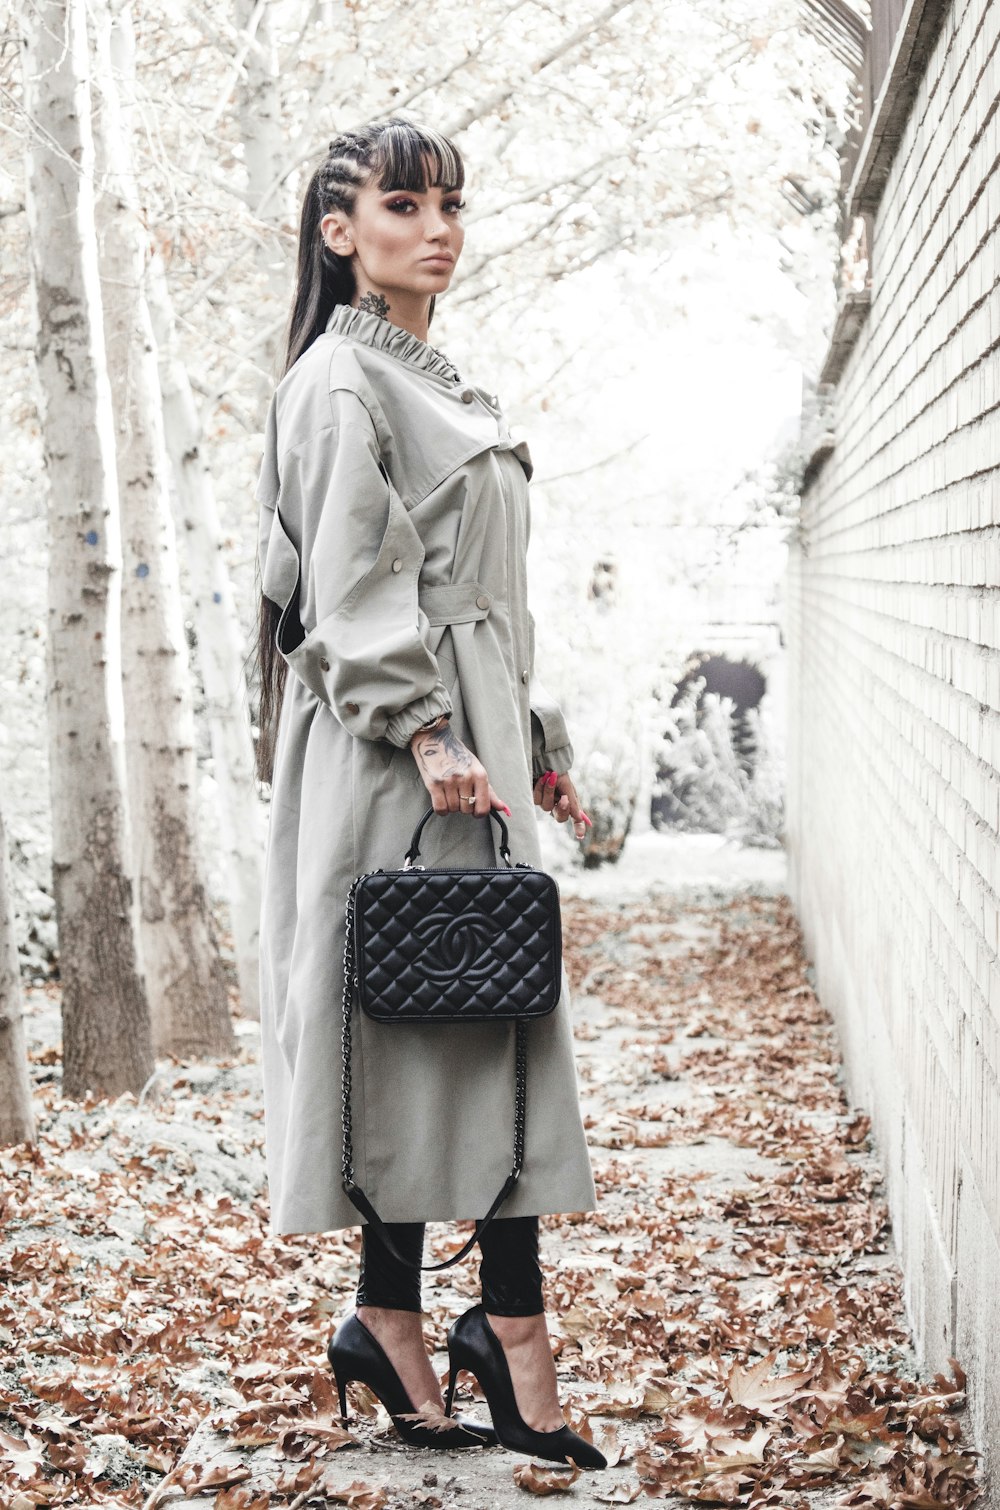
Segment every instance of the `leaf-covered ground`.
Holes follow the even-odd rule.
[[[548,1493],[581,1506],[668,1500],[699,1503],[930,1510],[971,1505],[981,1491],[967,1430],[960,1359],[934,1378],[917,1376],[868,1118],[844,1101],[834,1030],[812,991],[795,919],[785,897],[743,894],[608,904],[564,897],[564,925],[584,1100],[601,1201],[596,1214],[543,1220],[550,1318],[565,1403],[614,1461],[609,1472],[576,1476],[534,1466],[500,1448],[471,1455],[407,1449],[361,1390],[348,1433],[339,1427],[324,1350],[331,1327],[351,1307],[359,1233],[276,1239],[267,1237],[256,1029],[240,1023],[240,1057],[211,1065],[165,1063],[144,1097],[78,1107],[58,1095],[58,999],[36,990],[28,1003],[41,1129],[39,1146],[0,1154],[0,1504],[13,1510],[49,1505],[166,1506],[187,1497],[228,1510],[349,1504],[359,1510],[511,1506]],[[450,1318],[478,1297],[475,1264],[424,1280],[430,1335],[439,1346]],[[433,1228],[433,1248],[446,1253],[455,1232]]]

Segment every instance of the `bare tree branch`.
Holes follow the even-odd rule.
[[[444,135],[453,136],[466,129],[474,122],[488,116],[515,94],[521,78],[536,76],[589,38],[600,27],[633,4],[636,0],[612,0],[604,9],[525,66],[523,70],[511,71],[510,77],[513,81],[482,97],[451,121],[444,129]]]
[[[479,58],[486,43],[492,40],[505,29],[513,17],[529,0],[516,0],[516,3],[509,5],[496,24],[467,49],[464,55],[432,78],[422,82],[409,93],[394,103],[394,109],[408,109],[419,99],[429,92],[439,89],[448,84],[468,65]]]
[[[237,44],[236,53],[232,60],[230,71],[219,93],[215,107],[208,119],[204,134],[207,136],[213,132],[229,106],[231,96],[236,87],[247,56],[251,49],[256,47],[256,35],[268,0],[257,0],[247,22],[245,29],[236,36]]]
[[[543,476],[538,479],[538,485],[547,485],[583,476],[601,469],[628,456],[649,438],[652,432],[646,432],[627,444],[609,453],[605,456],[580,467],[554,474]]]

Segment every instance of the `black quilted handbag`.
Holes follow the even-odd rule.
[[[434,809],[430,808],[417,824],[401,870],[380,869],[355,878],[347,898],[344,961],[342,1083],[343,1136],[342,1183],[345,1193],[400,1262],[408,1263],[393,1244],[369,1198],[354,1180],[351,1122],[352,1013],[356,1002],[369,1017],[390,1029],[393,1024],[425,1025],[511,1021],[515,1024],[514,1148],[511,1172],[469,1240],[445,1262],[420,1266],[425,1269],[443,1269],[465,1257],[512,1191],[521,1173],[524,1152],[528,1020],[552,1013],[561,991],[561,926],[558,889],[554,877],[523,862],[511,865],[507,826],[497,810],[489,812],[501,829],[500,866],[481,868],[429,868],[416,864],[421,834]]]

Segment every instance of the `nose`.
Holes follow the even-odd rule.
[[[425,234],[428,240],[439,240],[446,239],[450,233],[449,220],[444,216],[443,211],[430,208],[428,212]]]

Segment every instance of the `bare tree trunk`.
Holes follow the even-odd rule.
[[[0,1146],[35,1141],[35,1129],[26,1050],[7,843],[2,814],[0,809]]]
[[[259,1019],[259,924],[265,828],[264,807],[257,792],[244,662],[248,654],[221,548],[221,528],[212,480],[204,457],[201,421],[177,342],[173,313],[162,260],[155,253],[146,267],[146,292],[158,347],[166,440],[174,477],[178,528],[185,543],[199,651],[199,662],[207,700],[221,839],[229,881],[230,914],[243,1015]]]
[[[137,955],[125,783],[119,629],[121,545],[115,476],[113,419],[105,365],[91,174],[93,159],[84,0],[35,0],[25,11],[25,105],[34,126],[28,136],[27,197],[45,464],[50,488],[47,665],[54,888],[62,985],[64,1094],[138,1092],[154,1070],[148,1008]]]
[[[128,122],[119,106],[115,72],[134,74],[134,43],[128,5],[113,16],[108,8],[95,12],[96,70],[102,100],[94,119],[100,192],[97,207],[106,351],[114,411],[123,543],[122,634],[128,786],[143,958],[156,1050],[181,1056],[230,1053],[235,1047],[225,979],[195,841],[197,775],[190,671],[184,632],[174,527],[170,507],[156,350],[142,284],[147,240],[136,198]]]
[[[237,86],[237,104],[247,177],[247,203],[254,218],[276,227],[290,216],[287,184],[281,178],[286,145],[282,132],[280,77],[270,23],[269,0],[235,0],[236,23],[247,39],[247,50]],[[280,309],[289,301],[290,265],[278,235],[260,227],[254,243],[256,267],[266,280],[267,291]],[[274,372],[277,338],[273,333],[264,341],[259,359],[261,366]]]

